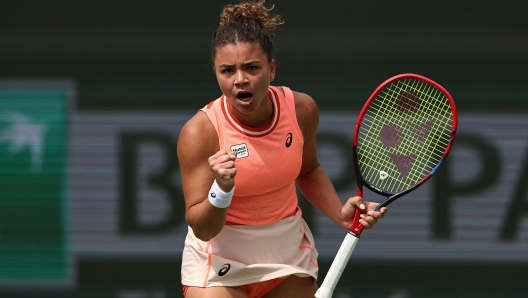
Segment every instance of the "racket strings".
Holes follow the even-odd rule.
[[[415,130],[415,128],[413,128],[413,125],[408,126],[411,127],[411,130]],[[398,109],[400,109],[400,112],[402,112],[401,110],[401,106],[398,107],[397,105],[396,105]],[[408,92],[405,94],[413,94],[411,93],[406,91],[404,92]],[[421,151],[412,150],[412,151],[419,152]],[[395,161],[393,158],[392,162],[394,163]],[[407,119],[408,120],[404,120],[404,122],[409,120]],[[410,144],[415,144],[413,143],[407,143]],[[413,161],[409,161],[407,163],[411,162]],[[391,90],[393,91],[395,90],[393,89]],[[419,91],[421,90],[419,89],[418,89]],[[416,134],[416,132],[413,133]],[[404,94],[406,93],[401,93]],[[407,172],[406,170],[405,173]],[[388,89],[390,90],[392,89]],[[384,127],[386,127],[385,125]],[[405,157],[404,155],[403,157]]]
[[[427,97],[429,105],[423,106],[427,113],[419,114],[415,114],[419,122],[424,123],[429,123],[425,121],[433,121],[433,119],[439,120],[439,117],[446,121],[435,121],[439,124],[445,124],[444,128],[440,125],[432,127],[433,128],[430,132],[428,131],[422,133],[431,135],[432,133],[434,139],[438,141],[444,140],[447,145],[450,139],[450,133],[452,125],[451,121],[452,115],[449,103],[443,94],[439,90],[432,86],[421,81],[415,80],[426,87],[422,95]],[[395,91],[399,91],[406,92],[404,88],[397,86],[398,87]],[[438,159],[442,157],[444,152],[440,152]],[[414,129],[410,126],[411,130],[409,131],[412,135]],[[423,89],[419,88],[415,91],[420,91]],[[428,115],[427,117],[423,117],[424,115]],[[437,100],[443,98],[443,100]],[[436,151],[431,151],[432,153]],[[403,123],[404,127],[405,123]]]
[[[395,153],[388,152],[389,156],[391,159],[390,161],[397,166],[399,165],[397,164],[403,163],[403,165],[400,165],[399,171],[402,173],[402,176],[406,176],[409,171],[408,170],[415,159],[416,155],[416,153],[412,153],[405,155],[399,155]],[[414,177],[411,177],[414,179],[407,179],[410,180],[415,180],[421,178],[418,176]],[[412,152],[412,151],[420,153],[422,151],[412,150],[408,150]],[[369,159],[371,159],[374,157],[370,154]],[[404,184],[404,182],[400,180],[399,182]],[[376,172],[371,172],[372,175]],[[414,172],[409,173],[412,175],[413,173]]]
[[[382,90],[370,104],[362,120],[358,137],[358,159],[360,166],[360,170],[365,180],[386,192],[393,193],[400,192],[417,184],[432,171],[438,162],[443,156],[450,140],[452,123],[452,111],[449,102],[443,93],[435,87],[420,80],[412,79],[407,79],[394,82]]]
[[[409,166],[412,161],[413,160],[406,160],[406,159],[409,155],[405,156],[406,155],[402,155],[401,158],[397,158],[396,161],[393,157],[391,162],[396,163],[397,163],[398,159],[403,159],[406,164],[407,162],[407,167],[409,167]],[[401,169],[400,167],[400,172],[403,172],[402,176],[406,176],[407,170],[405,169]],[[411,127],[411,131],[416,129],[412,127],[417,125],[411,125],[408,127]],[[410,156],[413,158],[414,158],[415,154],[411,154]],[[411,151],[417,152],[421,152],[420,151],[412,150],[411,148]],[[397,156],[397,155],[389,153],[392,156]],[[407,144],[413,144],[415,143],[411,143],[407,142]],[[416,134],[415,130],[413,133],[414,134]],[[384,126],[385,129],[388,126]],[[407,131],[406,133],[408,133]],[[423,141],[422,139],[421,141]]]

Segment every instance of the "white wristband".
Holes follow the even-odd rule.
[[[226,208],[230,205],[233,195],[235,187],[234,187],[228,192],[227,193],[220,189],[220,188],[215,180],[212,185],[208,195],[209,200],[212,205],[218,208]]]

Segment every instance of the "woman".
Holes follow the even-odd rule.
[[[374,212],[375,203],[364,202],[360,197],[350,198],[343,206],[331,182],[319,163],[316,153],[316,133],[319,118],[316,104],[310,96],[282,87],[269,86],[277,74],[270,34],[282,22],[279,16],[270,17],[263,1],[248,2],[225,7],[221,15],[220,25],[213,37],[212,55],[216,77],[223,95],[200,110],[182,129],[178,143],[178,156],[181,168],[186,207],[186,217],[189,227],[184,249],[182,267],[182,284],[187,298],[220,297],[244,298],[251,297],[313,297],[317,287],[316,280],[318,271],[317,254],[312,235],[302,218],[302,214],[297,204],[296,184],[308,200],[339,226],[349,229],[356,207],[370,211],[362,216],[361,224],[370,229],[386,211]]]

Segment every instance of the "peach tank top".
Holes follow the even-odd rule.
[[[217,132],[221,150],[232,151],[237,153],[235,164],[237,171],[235,179],[235,190],[232,202],[228,208],[227,224],[256,225],[262,225],[274,223],[296,213],[298,202],[296,193],[295,180],[299,174],[302,162],[303,138],[296,116],[293,92],[289,88],[283,87],[284,95],[278,88],[270,86],[269,96],[274,108],[273,121],[265,128],[251,128],[239,122],[231,113],[229,101],[226,96],[222,96],[201,109],[209,117]]]

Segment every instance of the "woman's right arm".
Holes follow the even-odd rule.
[[[185,124],[180,133],[177,148],[178,159],[180,164],[183,188],[186,206],[186,220],[196,236],[203,241],[208,241],[219,233],[225,224],[227,213],[227,208],[218,208],[212,205],[208,198],[209,191],[216,178],[220,188],[225,192],[229,192],[234,185],[234,177],[236,173],[232,153],[220,152],[217,133],[214,127],[205,113],[199,112]]]

